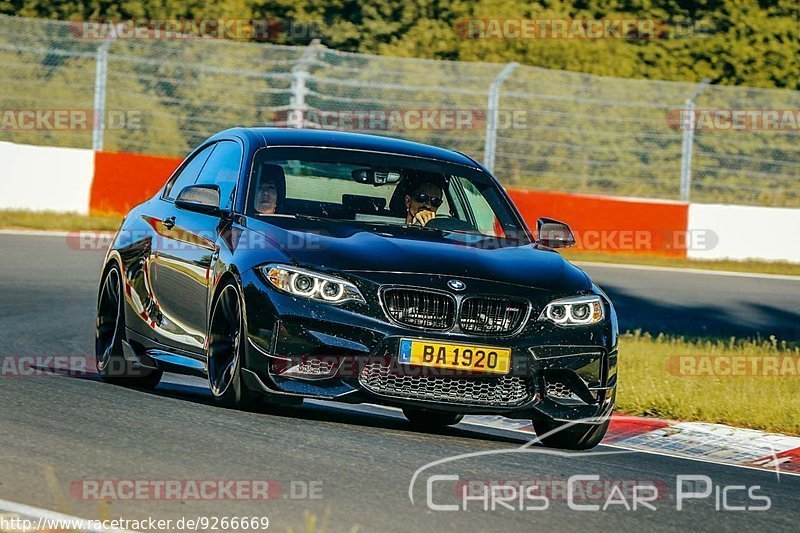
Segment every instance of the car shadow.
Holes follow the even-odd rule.
[[[449,427],[432,430],[415,427],[405,420],[398,411],[397,416],[371,411],[369,404],[351,404],[332,402],[306,401],[300,406],[275,404],[265,402],[253,409],[248,411],[229,409],[232,414],[255,414],[310,421],[328,422],[421,434],[440,435],[518,445],[529,442],[531,439],[501,428],[482,427],[478,430],[464,427]],[[166,373],[163,380],[155,389],[125,387],[125,389],[136,393],[178,400],[200,405],[212,406],[222,410],[226,408],[217,405],[208,388],[201,379]],[[73,379],[95,381],[109,387],[120,387],[117,385],[103,382],[97,373],[87,373],[80,375],[74,375],[57,368],[38,367],[42,370],[51,372]]]
[[[501,442],[512,444],[522,444],[531,440],[501,429],[485,428],[487,431],[469,429],[462,427],[449,427],[433,430],[419,428],[411,425],[398,412],[398,416],[370,411],[369,404],[352,404],[317,401],[306,401],[301,405],[285,405],[265,402],[248,412],[265,415],[309,421],[328,422],[401,431],[420,434],[442,435],[486,441]],[[216,406],[208,387],[197,385],[178,384],[167,381],[161,383],[155,390],[141,390],[149,394]],[[232,408],[232,412],[243,412]]]

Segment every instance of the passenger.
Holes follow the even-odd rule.
[[[281,166],[272,164],[264,164],[261,169],[261,176],[258,182],[255,195],[254,204],[255,209],[258,214],[275,214],[279,206],[280,201],[285,195],[285,175]]]

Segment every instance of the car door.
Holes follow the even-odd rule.
[[[161,316],[155,329],[158,341],[174,348],[197,354],[203,354],[207,324],[207,305],[212,263],[217,257],[219,251],[216,244],[220,231],[228,223],[219,216],[195,212],[175,207],[173,202],[170,216],[166,221],[162,236],[156,248],[154,284]],[[220,188],[220,208],[231,210],[243,152],[237,142],[223,140],[215,144],[193,183],[181,182],[182,187],[193,184],[216,185]],[[174,201],[180,191],[169,190],[167,201]]]
[[[172,231],[175,219],[174,199],[184,187],[195,183],[201,170],[214,148],[213,144],[201,148],[190,154],[173,174],[160,195],[143,204],[140,208],[141,217],[149,228],[149,239],[142,241],[142,246],[147,248],[136,282],[132,284],[131,305],[142,320],[132,321],[133,329],[142,336],[152,339],[162,339],[166,337],[158,332],[171,322],[162,312],[160,303],[163,299],[160,289],[161,285],[157,281],[160,270],[159,252],[168,246],[164,244],[173,239]],[[168,285],[171,278],[166,275],[162,279],[164,287]]]

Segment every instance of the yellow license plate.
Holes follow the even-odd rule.
[[[454,344],[412,339],[401,339],[398,359],[399,363],[440,368],[468,370],[479,372],[499,373],[506,374],[510,369],[511,349],[477,345]]]

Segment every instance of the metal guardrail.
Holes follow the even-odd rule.
[[[612,78],[512,64],[437,61],[336,52],[318,44],[296,47],[206,39],[168,40],[90,40],[74,35],[68,22],[0,16],[0,108],[5,119],[0,131],[2,141],[179,156],[215,132],[228,127],[252,125],[331,128],[380,134],[435,144],[462,151],[480,159],[508,186],[588,193],[758,205],[800,206],[800,124],[777,128],[727,128],[703,122],[703,113],[740,111],[762,113],[793,111],[800,122],[800,92],[794,91]],[[97,118],[89,129],[23,128],[12,121],[21,110],[89,110]]]

